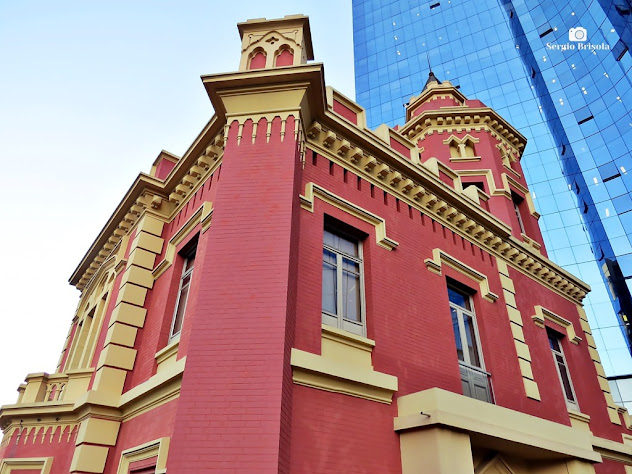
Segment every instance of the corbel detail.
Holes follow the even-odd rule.
[[[535,247],[513,237],[508,227],[479,206],[477,211],[498,226],[507,228],[506,233],[493,229],[469,209],[476,204],[463,195],[459,174],[474,174],[474,170],[458,173],[441,163],[441,170],[455,178],[454,191],[437,177],[439,167],[438,160],[429,159],[422,165],[411,163],[393,154],[399,165],[386,163],[373,152],[369,152],[358,144],[338,137],[326,148],[323,144],[326,137],[331,137],[330,130],[320,123],[314,122],[309,128],[307,134],[308,145],[311,149],[346,168],[419,210],[490,253],[503,259],[523,273],[577,304],[581,302],[589,289],[586,285],[565,272],[539,253]],[[509,189],[496,188],[494,184],[490,194],[494,195],[499,193],[510,199]],[[343,146],[343,152],[337,152]]]

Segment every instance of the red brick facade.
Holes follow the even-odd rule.
[[[140,175],[70,279],[83,292],[56,374],[29,374],[17,404],[3,406],[0,416],[4,437],[0,446],[0,473],[132,472],[301,473],[529,472],[626,473],[632,463],[632,433],[627,412],[614,404],[581,305],[587,286],[548,260],[520,163],[525,138],[482,102],[467,99],[448,83],[430,80],[409,106],[406,125],[395,129],[366,130],[363,108],[323,84],[323,66],[305,64],[313,56],[306,17],[240,23],[243,45],[241,72],[202,77],[216,114],[181,159],[164,152],[155,160],[151,175]],[[361,245],[362,325],[357,334],[323,322],[323,246],[325,229],[355,239]],[[480,363],[469,366],[457,356],[456,310],[451,310],[448,285],[468,299],[478,336]],[[549,344],[549,335],[559,341],[576,400],[568,402]],[[463,395],[468,376],[482,379],[487,402]],[[188,295],[183,296],[185,262],[196,248]],[[174,311],[186,303],[182,330],[174,336]]]

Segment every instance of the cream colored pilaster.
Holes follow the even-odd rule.
[[[621,425],[621,420],[618,411],[618,407],[615,402],[610,391],[610,387],[598,353],[596,348],[596,344],[593,337],[586,313],[581,305],[577,305],[578,313],[580,317],[580,322],[584,335],[586,341],[588,345],[588,349],[596,369],[598,377],[598,381],[607,404],[608,408],[608,414],[611,421],[614,424]]]
[[[402,466],[402,474],[437,473],[456,473],[463,474],[474,473],[474,468],[469,434],[441,428],[432,428],[423,430],[404,432],[400,434],[400,443]]]
[[[117,404],[123,390],[127,372],[133,370],[137,351],[133,349],[138,328],[143,328],[147,311],[144,307],[147,291],[153,287],[154,279],[151,264],[162,250],[163,242],[161,235],[165,223],[154,217],[146,214],[139,220],[136,230],[136,235],[130,246],[130,255],[121,282],[115,308],[112,313],[104,346],[101,352],[92,389],[111,398]],[[103,473],[110,447],[116,444],[120,422],[91,417],[82,421],[76,442],[76,446],[71,466],[71,472]]]
[[[155,260],[155,256],[161,252],[164,240],[160,237],[164,225],[162,221],[146,213],[138,223],[135,237],[130,246],[130,254],[120,287],[115,308],[112,313],[104,346],[98,361],[93,390],[109,393],[118,396],[122,393],[126,372],[133,369],[135,360],[136,352],[133,348],[135,340],[137,329],[144,326],[146,311],[144,307],[145,300],[148,290],[153,287],[154,279],[150,266]]]
[[[529,349],[525,341],[523,330],[523,321],[521,313],[517,308],[515,297],[515,286],[510,278],[507,264],[499,258],[496,258],[508,316],[516,350],[519,360],[518,360],[526,395],[528,397],[539,401],[541,399],[538,386],[534,379],[533,372],[531,366],[531,358]]]

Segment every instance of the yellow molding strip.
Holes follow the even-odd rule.
[[[176,248],[190,233],[198,224],[202,223],[202,232],[205,232],[209,227],[212,219],[213,205],[211,201],[206,201],[198,208],[180,228],[176,231],[167,244],[167,248],[164,259],[158,263],[153,271],[154,280],[156,280],[171,266],[175,258]]]
[[[479,283],[481,292],[483,298],[490,302],[494,302],[498,299],[498,295],[490,291],[489,284],[487,276],[470,267],[438,248],[434,248],[433,251],[433,259],[426,259],[424,262],[429,270],[441,276],[442,263],[446,265],[467,277]]]
[[[548,320],[562,327],[566,330],[569,339],[573,344],[577,344],[583,339],[576,335],[574,328],[571,322],[547,309],[539,305],[535,305],[535,315],[532,316],[532,319],[536,325],[542,328],[545,328],[544,320]]]
[[[163,437],[126,450],[121,453],[121,458],[117,472],[117,474],[127,474],[129,471],[129,466],[134,462],[151,458],[157,456],[156,469],[156,474],[166,473],[166,465],[170,442],[170,437]]]
[[[306,210],[313,212],[315,199],[317,197],[323,201],[356,217],[366,222],[375,226],[377,246],[378,245],[388,250],[394,249],[400,244],[386,236],[386,224],[384,219],[344,199],[316,184],[310,181],[306,186],[305,195],[300,196],[301,207]]]
[[[590,289],[589,286],[542,255],[531,246],[513,237],[508,226],[471,200],[441,181],[425,166],[411,163],[391,153],[376,139],[344,123],[333,115],[327,117],[336,127],[355,135],[358,142],[349,143],[351,149],[342,153],[344,142],[332,131],[315,121],[306,133],[309,148],[345,168],[439,222],[458,234],[494,255],[501,257],[514,268],[574,303],[580,303]]]
[[[19,471],[41,469],[41,474],[50,474],[53,462],[53,457],[42,457],[40,458],[7,458],[3,459],[0,465],[0,474],[10,474]]]
[[[593,462],[601,462],[601,456],[592,448],[596,441],[590,432],[489,403],[437,388],[433,388],[399,397],[397,401],[398,407],[398,416],[394,418],[394,430],[399,433],[409,430],[416,430],[439,426],[476,435],[486,436],[489,441],[488,447],[498,450],[508,441],[515,443],[517,448],[526,447],[543,452],[553,452]],[[620,443],[613,443],[620,449],[624,446]]]
[[[293,369],[293,380],[295,384],[332,392],[340,393],[383,403],[390,404],[394,393],[398,388],[398,379],[394,376],[369,369],[364,369],[354,365],[341,364],[336,359],[328,359],[319,355],[292,348],[291,355],[291,365]]]

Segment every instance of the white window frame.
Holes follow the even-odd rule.
[[[325,228],[325,231],[329,232],[341,238],[356,244],[358,248],[358,256],[354,256],[334,248],[324,243],[324,235],[323,238],[323,250],[328,250],[336,255],[336,306],[338,314],[334,314],[321,309],[322,317],[322,323],[361,336],[366,337],[366,311],[364,283],[363,248],[361,241],[345,234],[332,229]],[[343,317],[341,313],[343,306],[343,292],[341,291],[343,283],[343,257],[353,261],[357,263],[359,267],[360,315],[360,322],[349,320]],[[322,253],[321,255],[321,268],[322,266]],[[322,272],[321,274],[321,283],[322,281]]]
[[[576,394],[566,359],[563,351],[562,342],[562,337],[558,336],[554,331],[547,331],[547,339],[553,338],[556,339],[560,350],[558,351],[549,346],[553,356],[553,360],[560,383],[561,390],[565,400],[567,408],[572,410],[579,411],[579,407]],[[555,356],[560,356],[562,360],[572,395],[575,400],[569,400],[566,394],[566,391],[564,387],[563,380],[559,365]]]
[[[519,208],[519,204],[518,199],[520,199],[521,198],[514,193],[512,193],[511,198],[513,205],[514,210],[519,224],[520,231],[521,233],[526,235],[526,232],[523,219]]]
[[[184,318],[186,314],[186,308],[189,298],[192,280],[192,274],[195,267],[195,263],[191,268],[187,269],[187,265],[190,259],[195,257],[196,249],[195,249],[190,252],[188,257],[184,258],[182,269],[182,273],[179,284],[177,298],[172,318],[169,341],[179,338],[182,328],[176,333],[174,333],[176,319],[181,302],[181,298],[184,280],[189,276],[188,288],[186,300],[184,302],[184,306],[182,316],[182,326],[184,323]]]
[[[462,347],[465,361],[458,361],[462,364],[471,368],[478,369],[485,372],[485,367],[476,317],[474,310],[469,310],[450,301],[449,306],[457,312],[457,320]],[[480,362],[480,366],[476,366],[469,360],[470,358],[469,351],[466,350],[468,346],[465,331],[465,327],[463,314],[467,314],[472,318],[472,322],[475,341],[477,345],[477,351]],[[448,285],[449,289],[458,293],[459,293],[469,300],[470,307],[474,308],[473,300],[471,296],[459,289],[451,285]]]
[[[449,289],[458,293],[468,300],[469,304],[472,309],[470,310],[449,300],[449,307],[455,310],[457,317],[457,321],[459,336],[463,353],[464,361],[458,360],[459,364],[459,369],[462,383],[467,383],[471,394],[472,398],[490,403],[494,403],[494,398],[491,383],[491,374],[485,370],[485,366],[476,317],[473,298],[468,294],[452,285],[448,284]],[[470,359],[464,321],[464,315],[470,316],[472,321],[473,334],[480,365],[480,366],[475,365]],[[482,388],[484,384],[485,398],[477,397],[476,387]]]

